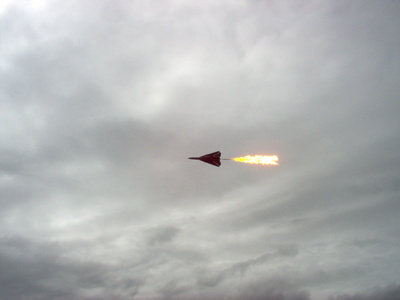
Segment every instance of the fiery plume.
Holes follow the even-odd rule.
[[[252,156],[248,155],[247,156],[234,158],[230,159],[232,160],[240,162],[248,163],[253,164],[276,165],[279,165],[278,160],[278,156],[276,155],[266,156],[268,155],[256,155]]]

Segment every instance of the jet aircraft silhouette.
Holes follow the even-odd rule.
[[[221,164],[220,159],[221,161],[221,152],[219,151],[211,153],[198,157],[189,157],[189,159],[198,160],[211,164],[217,167],[219,167]]]

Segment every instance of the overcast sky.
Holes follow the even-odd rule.
[[[400,1],[287,1],[213,0],[199,1],[169,0],[164,1],[94,0],[14,0],[0,4],[0,300],[88,299],[194,300],[398,300],[400,293]],[[278,154],[281,166],[261,166],[223,160],[220,168],[186,158],[220,150],[225,158],[256,154]]]

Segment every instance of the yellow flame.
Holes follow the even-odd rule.
[[[277,155],[273,155],[269,156],[265,155],[256,155],[252,156],[249,155],[242,157],[233,158],[231,159],[239,162],[249,163],[252,164],[256,164],[275,165],[279,165],[278,160],[279,160]]]

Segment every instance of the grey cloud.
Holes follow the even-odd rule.
[[[94,263],[79,263],[63,258],[63,249],[53,244],[39,244],[23,238],[13,237],[1,240],[1,265],[2,297],[5,299],[18,299],[24,294],[30,295],[34,299],[52,299],[56,298],[65,299],[79,296],[76,292],[80,287],[87,288],[105,284],[105,280],[102,266]]]
[[[171,299],[175,299],[179,297],[179,295],[188,290],[188,287],[180,286],[178,285],[176,281],[170,281],[164,285],[160,290],[160,291],[162,294],[162,299],[168,300]]]
[[[239,262],[234,263],[230,266],[221,271],[202,270],[202,271],[198,278],[198,282],[201,286],[212,287],[218,285],[223,281],[227,279],[232,277],[239,276],[243,277],[248,270],[252,267],[258,267],[269,262],[271,260],[284,257],[292,257],[296,255],[298,251],[296,245],[290,244],[292,245],[282,245],[274,252],[270,253],[266,253],[254,258]]]
[[[166,243],[172,241],[173,238],[178,234],[179,230],[179,229],[176,228],[171,226],[159,226],[161,227],[157,227],[150,230],[150,234],[148,242],[149,247],[150,246],[154,246],[154,245]]]
[[[380,287],[363,293],[351,294],[343,294],[336,296],[330,297],[329,300],[398,300],[400,297],[400,286],[396,284],[391,284],[385,287]]]
[[[372,247],[378,245],[382,242],[379,238],[357,238],[353,240],[346,241],[346,245],[347,243],[349,244],[356,247]]]
[[[312,298],[309,292],[305,290],[300,290],[293,286],[290,282],[278,277],[269,280],[265,280],[258,278],[250,282],[243,283],[241,288],[237,289],[234,285],[230,285],[230,289],[223,296],[214,298],[212,299],[244,299],[259,300],[263,299],[286,300],[308,300],[312,299]]]
[[[274,288],[264,288],[258,290],[249,292],[248,294],[244,294],[239,297],[241,298],[235,298],[238,299],[244,299],[241,297],[245,297],[246,299],[253,300],[271,299],[272,300],[311,300],[310,295],[308,292],[304,291],[298,291],[290,292],[284,291]]]
[[[155,5],[141,1],[90,1],[14,2],[0,12],[0,86],[0,262],[1,298],[8,299],[132,299],[256,299],[309,300],[332,296],[334,300],[383,298],[397,291],[399,279],[398,253],[399,145],[398,107],[399,65],[399,6],[397,2],[347,1],[308,2],[255,1],[186,2],[169,0]],[[280,157],[280,167],[254,166],[226,160],[219,169],[185,159],[218,150],[227,158],[249,154],[277,153]],[[361,292],[366,289],[391,283],[389,287]]]

